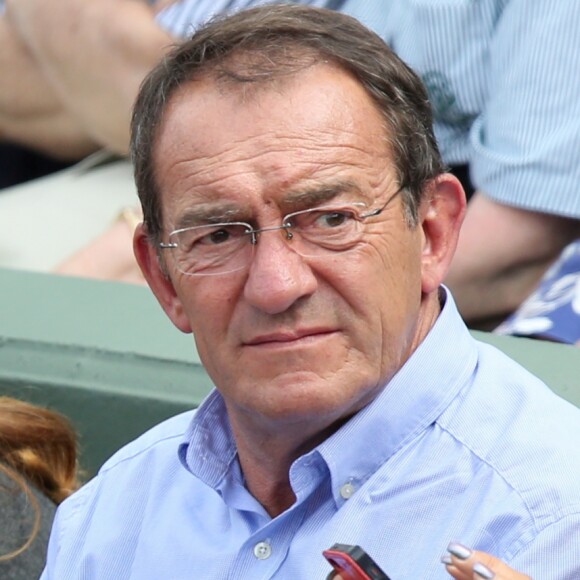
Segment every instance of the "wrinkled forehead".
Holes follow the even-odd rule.
[[[250,52],[234,53],[218,64],[200,69],[191,79],[186,80],[167,95],[163,112],[153,139],[155,152],[159,151],[160,136],[180,105],[188,101],[191,107],[196,107],[200,115],[217,100],[229,101],[237,107],[247,107],[255,104],[263,95],[285,97],[309,86],[313,87],[310,98],[315,101],[324,93],[338,90],[336,85],[342,84],[341,92],[349,97],[354,108],[359,102],[366,101],[366,108],[373,108],[379,127],[384,130],[384,137],[388,141],[390,131],[387,120],[369,90],[343,65],[310,49],[298,47],[297,51],[283,57],[267,52]],[[328,78],[330,72],[335,86],[325,86],[319,77]],[[282,47],[281,52],[285,51],[288,47]]]
[[[317,63],[291,75],[279,77],[272,83],[261,83],[249,89],[242,83],[224,83],[212,77],[201,78],[184,85],[170,98],[163,123],[158,134],[154,154],[155,173],[164,208],[175,203],[206,203],[211,200],[235,202],[252,197],[253,193],[265,200],[268,196],[295,195],[302,190],[325,190],[325,183],[350,183],[362,190],[367,186],[356,183],[367,180],[369,185],[384,179],[387,173],[395,173],[382,114],[374,102],[355,78],[341,68],[324,63]]]

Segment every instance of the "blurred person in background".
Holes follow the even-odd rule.
[[[32,0],[6,0],[6,14],[0,14],[0,74],[2,81],[0,96],[0,188],[37,177],[63,167],[103,147],[121,155],[128,153],[130,110],[141,80],[174,43],[178,42],[196,26],[223,10],[231,10],[265,2],[261,0],[203,0],[188,4],[174,0],[60,0],[54,4]],[[305,3],[324,5],[327,0],[305,0]],[[4,12],[4,1],[0,0],[0,13]]]
[[[0,577],[4,580],[31,580],[39,577],[44,565],[49,534],[57,505],[78,488],[77,469],[77,440],[74,430],[66,418],[53,411],[8,397],[0,397]]]
[[[423,79],[433,108],[435,133],[444,161],[461,180],[471,197],[454,259],[446,281],[454,293],[461,313],[469,324],[489,329],[518,308],[533,291],[541,290],[541,308],[535,308],[533,315],[542,314],[544,320],[526,324],[532,313],[529,306],[501,329],[505,333],[540,336],[572,344],[580,338],[580,291],[574,300],[573,286],[580,277],[580,244],[574,242],[580,235],[580,98],[580,54],[577,41],[580,5],[576,0],[563,0],[553,5],[541,0],[488,0],[472,1],[378,0],[350,1],[342,8],[374,29]],[[560,273],[543,280],[549,269],[557,260]]]

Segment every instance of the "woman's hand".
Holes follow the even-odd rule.
[[[450,575],[457,580],[532,580],[530,577],[515,571],[500,560],[486,553],[469,549],[462,545],[457,543],[451,543],[448,547],[448,554],[442,557],[442,561]]]

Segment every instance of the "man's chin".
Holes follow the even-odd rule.
[[[346,416],[351,416],[360,408],[359,400],[362,393],[349,392],[345,384],[340,382],[335,375],[331,380],[326,380],[312,373],[299,370],[270,376],[245,387],[246,392],[237,393],[249,413],[256,413],[268,421],[279,425],[304,424],[312,423],[322,427],[324,423],[330,424]]]

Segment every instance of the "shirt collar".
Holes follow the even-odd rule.
[[[226,475],[232,470],[233,464],[237,464],[237,451],[223,398],[215,388],[197,410],[179,447],[178,454],[181,462],[186,469],[198,477],[212,488],[217,489]],[[239,476],[235,477],[241,483],[243,479],[238,467]]]
[[[298,462],[302,463],[309,455],[314,460],[323,459],[330,473],[335,500],[338,506],[395,453],[435,421],[455,397],[473,372],[477,361],[477,351],[474,340],[460,317],[450,293],[444,289],[445,301],[441,313],[425,339],[372,403],[358,413],[328,439]],[[243,485],[243,477],[237,461],[237,453],[224,402],[220,394],[215,389],[198,409],[179,449],[179,457],[185,468],[218,491],[225,486]]]
[[[340,505],[345,499],[345,486],[349,487],[347,495],[357,490],[380,466],[434,422],[449,405],[469,379],[477,363],[477,350],[476,345],[460,316],[449,291],[443,288],[445,303],[435,324],[420,345],[372,403],[358,413],[333,435],[319,446],[317,450],[327,462],[332,480],[332,488],[336,503]]]

